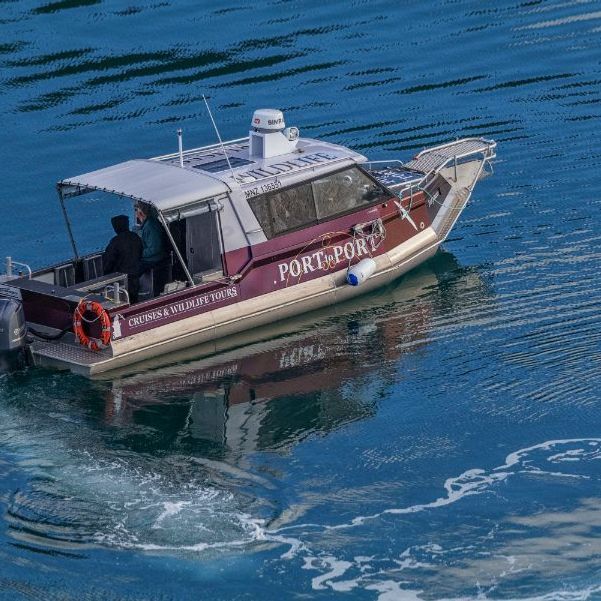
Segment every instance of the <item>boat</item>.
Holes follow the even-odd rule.
[[[299,314],[345,300],[391,282],[435,254],[468,203],[476,183],[491,172],[497,143],[484,138],[466,138],[425,149],[409,160],[372,161],[347,147],[301,136],[297,127],[286,127],[283,112],[272,108],[255,110],[247,137],[184,151],[180,129],[178,152],[147,159],[136,159],[61,180],[56,186],[74,256],[58,264],[35,270],[9,256],[0,283],[0,351],[25,358],[34,365],[57,368],[92,377],[199,344],[210,343]],[[132,207],[147,206],[161,229],[167,250],[166,258],[141,277],[137,302],[129,301],[127,273],[104,273],[103,253],[80,254],[68,210],[70,203],[95,192],[128,200]]]

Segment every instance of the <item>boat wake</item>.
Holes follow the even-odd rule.
[[[89,456],[90,463],[81,460],[71,468],[56,469],[56,464],[37,465],[37,470],[44,472],[31,481],[29,486],[12,494],[8,501],[9,535],[24,545],[73,551],[92,546],[162,552],[193,552],[240,547],[262,538],[261,523],[240,509],[241,498],[231,492],[197,478],[188,482],[173,479],[171,474],[149,471],[143,466],[132,467],[127,461],[103,461]]]
[[[6,524],[6,536],[23,548],[73,555],[88,548],[98,547],[141,550],[151,552],[196,552],[242,547],[262,538],[261,520],[250,516],[261,511],[255,499],[266,497],[256,489],[270,485],[255,475],[217,460],[200,462],[194,458],[179,456],[158,457],[125,449],[107,449],[102,432],[87,428],[85,419],[75,412],[58,411],[42,414],[33,402],[26,410],[13,411],[9,406],[3,406],[0,430],[1,464],[0,477],[9,493],[0,499]]]
[[[219,460],[169,454],[149,454],[131,448],[136,429],[130,429],[128,444],[119,445],[114,432],[86,428],[85,415],[72,411],[73,403],[62,409],[58,400],[54,411],[41,416],[35,401],[15,412],[7,403],[0,428],[2,475],[12,493],[0,500],[5,509],[6,537],[22,547],[76,555],[89,548],[126,549],[150,554],[188,556],[209,560],[233,553],[262,559],[257,568],[266,582],[292,564],[308,576],[307,587],[330,594],[362,589],[381,601],[403,598],[420,599],[427,589],[429,598],[460,599],[469,591],[480,598],[524,596],[519,588],[525,575],[549,587],[536,601],[559,597],[569,600],[587,599],[601,591],[600,587],[577,580],[580,573],[597,573],[601,566],[601,543],[595,534],[601,527],[601,509],[598,500],[579,492],[600,478],[601,438],[549,440],[508,453],[502,464],[492,468],[471,468],[441,483],[441,494],[407,506],[390,505],[379,510],[329,524],[318,520],[300,522],[301,509],[275,501],[279,479],[270,480],[263,472],[238,461],[234,466]],[[393,554],[385,540],[401,541],[390,546],[404,550]],[[108,448],[104,436],[110,436],[113,444]]]
[[[585,529],[598,527],[601,522],[601,512],[596,499],[581,499],[578,506],[570,511],[538,508],[534,516],[512,506],[515,516],[506,512],[497,518],[488,520],[483,497],[491,496],[511,499],[525,487],[540,481],[556,487],[580,479],[599,478],[599,473],[590,469],[601,456],[601,438],[579,439],[551,440],[510,453],[503,464],[490,470],[472,469],[444,482],[445,494],[431,502],[403,507],[392,507],[370,515],[357,517],[346,523],[323,525],[309,523],[289,525],[266,531],[265,538],[275,540],[284,534],[293,545],[280,556],[283,560],[300,559],[304,570],[318,573],[311,577],[311,588],[316,591],[328,590],[339,593],[360,589],[374,591],[379,601],[398,599],[421,599],[427,588],[427,598],[456,599],[464,598],[462,591],[471,590],[480,599],[493,598],[501,592],[512,590],[512,580],[528,573],[540,583],[552,584],[557,577],[566,587],[537,597],[518,597],[531,600],[562,599],[571,600],[588,599],[601,591],[600,586],[570,587],[570,578],[579,574],[573,559],[593,561],[599,549],[576,552],[572,547]],[[365,552],[367,541],[383,529],[386,534],[422,541],[407,547],[400,555],[393,557],[381,553]],[[432,524],[431,529],[416,536],[409,522],[394,523],[389,516],[413,516],[422,529],[425,523]],[[468,533],[467,539],[439,530],[438,525],[458,521],[457,529]],[[343,547],[331,543],[344,535],[344,554],[333,554],[330,549]],[[436,516],[437,512],[456,504],[453,515]],[[551,557],[556,572],[553,578],[546,575]],[[478,523],[470,522],[475,506],[479,514]],[[462,505],[469,497],[480,497],[476,503]],[[415,515],[424,512],[431,514],[425,520]],[[520,480],[516,487],[509,486],[512,479]]]

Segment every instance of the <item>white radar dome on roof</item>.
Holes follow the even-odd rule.
[[[282,111],[275,109],[256,109],[253,115],[251,126],[256,129],[270,131],[282,131],[285,127],[284,115]]]

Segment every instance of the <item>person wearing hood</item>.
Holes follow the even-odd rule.
[[[143,243],[139,236],[129,229],[129,218],[125,215],[117,215],[110,220],[116,234],[108,244],[103,255],[103,270],[105,275],[116,272],[128,274],[128,291],[131,304],[137,302],[139,289],[139,272],[143,248]]]

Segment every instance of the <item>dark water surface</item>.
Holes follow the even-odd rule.
[[[304,134],[348,145],[375,159],[408,158],[419,148],[463,136],[486,135],[500,142],[494,176],[482,182],[442,253],[392,286],[351,303],[274,327],[266,339],[212,358],[173,357],[174,366],[150,366],[140,374],[96,382],[49,371],[33,370],[0,378],[0,599],[303,599],[601,599],[601,333],[600,252],[601,3],[589,1],[540,0],[368,2],[235,2],[67,0],[1,1],[0,5],[1,185],[0,252],[39,267],[70,255],[53,183],[60,179],[134,157],[154,156],[177,150],[176,129],[183,126],[185,147],[214,143],[215,137],[201,100],[207,94],[224,138],[244,136],[254,108],[277,107]],[[76,215],[77,230],[90,249],[103,245],[109,235],[106,213],[92,202]]]

